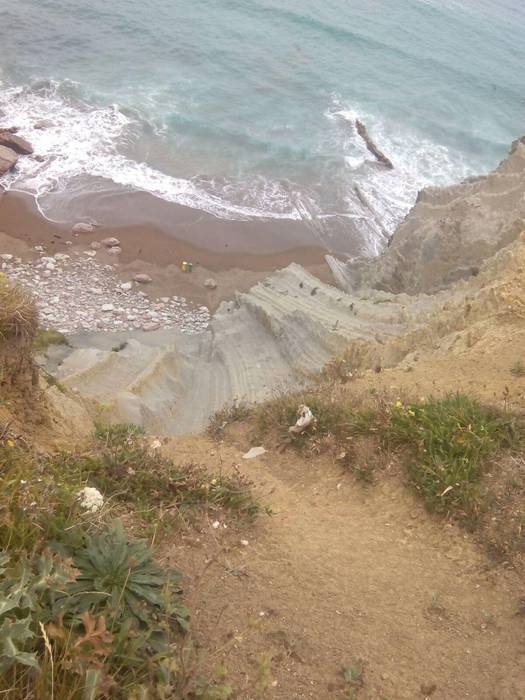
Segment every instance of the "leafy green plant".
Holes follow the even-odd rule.
[[[142,540],[129,540],[121,522],[117,520],[105,531],[92,535],[85,534],[85,545],[81,550],[65,548],[78,572],[75,581],[68,586],[61,605],[68,613],[78,615],[89,611],[92,615],[103,614],[117,619],[132,618],[140,625],[151,626],[158,623],[167,610],[183,629],[187,629],[187,612],[175,599],[180,593],[179,584],[182,575],[175,568],[167,573],[153,560],[151,548]]]
[[[35,643],[38,633],[38,625],[48,622],[53,615],[53,608],[56,600],[65,590],[68,584],[74,580],[76,573],[69,562],[61,559],[47,550],[32,563],[28,558],[23,557],[10,567],[10,556],[0,552],[0,674],[17,664],[38,668],[39,664],[35,651]]]

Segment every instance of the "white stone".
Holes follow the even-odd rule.
[[[87,223],[79,222],[72,227],[72,232],[75,233],[91,233],[94,231],[94,227],[91,223]]]
[[[111,255],[117,255],[121,254],[122,250],[119,246],[108,247],[107,253]]]
[[[256,446],[258,447],[252,447],[249,451],[242,455],[243,460],[244,459],[250,459],[258,457],[266,453],[267,451],[264,447],[260,446]]]
[[[144,273],[139,273],[135,275],[133,279],[137,282],[143,284],[147,284],[152,282],[152,278],[148,275]]]
[[[131,290],[133,286],[132,282],[127,282],[120,284],[120,289],[124,291],[129,291]]]
[[[101,306],[101,311],[104,312],[110,312],[114,310],[114,305],[110,303],[109,303]]]
[[[0,260],[1,259],[5,261],[8,262],[12,260],[14,256],[11,254],[1,254],[0,256]]]
[[[101,242],[102,245],[108,248],[116,247],[120,246],[120,240],[114,237],[110,237],[103,239]]]

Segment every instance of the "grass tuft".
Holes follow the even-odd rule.
[[[525,367],[524,363],[520,360],[517,360],[512,366],[510,369],[511,374],[516,377],[521,377],[525,376]]]
[[[252,409],[247,403],[240,401],[236,401],[225,406],[213,414],[210,418],[207,429],[208,435],[214,439],[219,441],[223,437],[225,428],[232,423],[243,420],[251,414]]]
[[[36,307],[30,293],[21,286],[10,282],[4,274],[0,272],[0,338],[6,340],[12,338],[24,339],[25,340],[33,337],[36,331],[37,325],[37,312]]]
[[[408,463],[408,470],[414,484],[423,497],[428,507],[439,512],[453,512],[472,515],[476,502],[477,486],[489,457],[502,450],[517,446],[519,439],[518,427],[513,417],[486,406],[469,396],[457,394],[442,399],[430,398],[422,402],[403,405],[398,402],[392,414],[390,427],[385,437],[393,443],[409,447],[413,455]]]
[[[50,345],[70,345],[65,335],[55,330],[46,330],[39,328],[36,332],[33,341],[33,347],[35,351],[45,352]]]

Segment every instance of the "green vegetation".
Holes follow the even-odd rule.
[[[213,414],[210,418],[207,430],[208,434],[215,440],[220,440],[223,436],[225,428],[230,424],[247,418],[251,412],[250,406],[244,402],[234,401],[233,403],[224,407]]]
[[[322,390],[302,393],[283,393],[266,402],[255,407],[254,412],[255,425],[258,436],[263,436],[269,432],[277,432],[283,440],[299,448],[308,447],[313,438],[317,441],[323,438],[330,437],[343,441],[351,435],[360,435],[376,432],[383,413],[378,402],[372,406],[358,405],[352,397],[338,396],[323,388]],[[290,434],[288,429],[297,421],[297,409],[301,404],[309,407],[316,419],[314,428],[301,434]]]
[[[481,477],[488,458],[494,453],[518,445],[518,429],[515,421],[512,417],[485,406],[469,396],[457,394],[441,399],[430,398],[426,401],[396,407],[392,414],[391,423],[387,436],[393,443],[408,446],[411,450],[408,468],[412,481],[431,509],[443,512],[452,511],[469,514],[475,506],[476,486]]]
[[[39,328],[36,332],[33,341],[33,347],[35,351],[45,352],[50,345],[69,345],[67,338],[61,332],[54,330],[46,330]]]
[[[524,363],[520,360],[517,360],[512,366],[510,369],[511,374],[516,377],[521,377],[525,376],[525,367]]]
[[[165,571],[155,560],[152,545],[127,534],[121,521],[144,530],[145,516],[155,523],[155,537],[160,537],[158,524],[169,511],[172,525],[184,513],[227,508],[252,518],[259,510],[250,493],[250,485],[239,477],[208,474],[203,467],[174,465],[133,426],[98,426],[90,448],[76,453],[38,454],[5,434],[0,443],[0,693],[9,698],[51,697],[62,700],[188,697],[207,697],[204,691],[192,674],[194,669],[187,657],[193,651],[185,637],[189,619],[181,599],[181,573],[175,569]],[[87,486],[101,491],[105,502],[89,509],[77,493]]]
[[[405,467],[412,484],[421,495],[429,509],[446,514],[453,514],[466,522],[472,522],[480,512],[479,485],[489,459],[502,451],[517,447],[520,442],[520,426],[512,415],[483,405],[472,397],[456,394],[441,398],[431,398],[406,404],[376,396],[363,400],[344,392],[337,395],[325,387],[311,392],[279,395],[254,409],[255,432],[261,441],[270,435],[302,451],[319,452],[331,450],[338,461],[352,471],[359,480],[368,483],[372,481],[375,469],[393,453]],[[298,435],[288,433],[288,427],[295,422],[297,408],[302,403],[310,407],[316,419],[315,425]],[[366,445],[367,450],[359,450],[365,440],[373,440],[373,445]]]

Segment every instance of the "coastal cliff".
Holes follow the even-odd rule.
[[[151,431],[170,434],[201,430],[212,413],[232,401],[261,401],[276,391],[304,384],[336,356],[345,356],[348,369],[354,374],[404,363],[409,369],[424,352],[474,353],[472,337],[490,334],[495,326],[519,324],[523,283],[519,270],[522,263],[525,208],[525,143],[521,140],[515,142],[507,159],[493,173],[458,185],[424,192],[395,235],[392,243],[379,258],[342,263],[330,260],[341,288],[324,283],[295,263],[276,272],[246,292],[219,306],[205,331],[191,335],[165,330],[75,334],[70,338],[71,346],[58,349],[47,365],[65,385],[108,409],[114,419],[138,423]],[[123,348],[115,354],[115,344]]]

